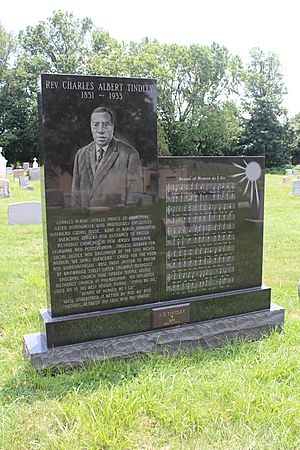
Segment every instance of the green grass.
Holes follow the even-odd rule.
[[[21,191],[16,182],[11,181],[11,199],[0,199],[0,278],[1,282],[0,301],[0,449],[8,450],[33,449],[200,449],[210,450],[241,449],[300,449],[300,408],[299,331],[300,306],[297,294],[297,281],[300,276],[300,198],[291,195],[291,186],[282,184],[280,175],[267,175],[265,217],[264,283],[271,286],[273,302],[286,307],[286,318],[283,333],[274,332],[253,344],[235,340],[221,348],[173,357],[166,355],[151,355],[101,363],[93,363],[70,372],[38,373],[22,360],[22,334],[39,330],[39,308],[46,305],[41,225],[7,226],[7,204],[13,202],[39,199],[39,183],[35,182],[35,192]]]

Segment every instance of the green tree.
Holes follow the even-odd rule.
[[[108,76],[130,76],[124,60],[126,50],[126,46],[124,43],[120,43],[109,35],[109,33],[101,29],[97,28],[92,32],[92,50],[90,59],[87,65],[87,70],[89,74]]]
[[[283,97],[286,91],[282,78],[281,67],[277,56],[273,54],[265,54],[260,48],[255,48],[250,52],[251,60],[244,77],[245,94],[244,109],[245,113],[244,124],[244,130],[241,142],[241,149],[244,155],[266,155],[266,166],[280,166],[288,161],[289,155],[287,143],[287,121],[286,112],[282,106]]]
[[[164,47],[165,54],[164,58],[167,62],[167,75],[161,83],[161,97],[163,101],[158,105],[161,116],[165,121],[170,148],[173,154],[194,155],[213,155],[231,153],[239,138],[240,132],[238,109],[230,99],[234,94],[238,92],[239,82],[242,66],[239,57],[231,56],[226,48],[214,43],[209,47],[197,45],[186,47],[174,45]]]
[[[91,49],[91,38],[94,27],[91,19],[87,17],[81,20],[75,18],[72,13],[59,10],[54,12],[52,16],[45,21],[40,21],[35,27],[29,26],[23,31],[19,32],[19,38],[20,52],[29,64],[28,68],[32,71],[34,68],[37,70],[41,69],[56,73],[86,73],[87,64],[90,57]]]
[[[38,155],[38,129],[37,102],[36,93],[28,87],[28,74],[19,67],[6,70],[5,79],[1,87],[0,96],[0,107],[1,111],[0,130],[0,139],[1,145],[4,149],[4,153],[9,162],[13,163],[32,160],[33,157]]]
[[[240,130],[238,109],[232,101],[228,101],[232,94],[237,92],[241,71],[241,63],[239,58],[231,56],[227,49],[214,43],[211,47],[196,45],[189,46],[162,44],[155,40],[144,39],[140,42],[131,42],[127,44],[119,44],[102,31],[94,35],[94,53],[89,70],[93,73],[97,73],[97,69],[105,75],[117,75],[143,77],[151,77],[157,79],[158,91],[158,112],[159,122],[163,129],[165,143],[172,154],[184,155],[201,154],[224,154],[234,147],[240,136]]]
[[[300,164],[300,113],[299,113],[293,117],[290,121],[289,125],[290,139],[290,152],[293,165],[294,164]]]
[[[1,116],[0,129],[0,138],[1,144],[4,148],[6,158],[12,163],[31,159],[38,154],[38,120],[37,103],[38,81],[41,72],[84,73],[91,53],[91,38],[93,30],[92,19],[86,18],[81,20],[74,18],[72,13],[57,11],[45,21],[41,21],[34,27],[29,26],[18,34],[18,44],[14,64],[6,69],[1,86],[0,99]]]
[[[1,84],[3,81],[3,77],[5,76],[5,72],[7,69],[9,64],[9,60],[12,54],[15,49],[15,41],[12,35],[5,30],[1,23],[0,24],[0,76]]]

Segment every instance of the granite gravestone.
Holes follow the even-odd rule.
[[[204,320],[267,308],[270,306],[270,290],[262,287],[263,213],[264,189],[264,157],[243,158],[239,157],[201,157],[197,158],[169,157],[159,159],[160,184],[161,238],[162,259],[166,262],[160,266],[163,272],[161,283],[161,300],[202,296],[209,296],[191,304],[196,311],[195,319]],[[227,296],[223,298],[223,292],[233,294],[231,301]],[[211,298],[210,293],[221,293],[218,297]]]
[[[300,193],[300,180],[293,180],[292,183],[292,194],[294,195],[298,195],[299,197]]]
[[[37,159],[35,156],[33,159],[32,168],[36,169],[37,168],[39,167],[37,160]]]
[[[29,183],[29,177],[27,176],[22,176],[20,177],[19,178],[19,187],[23,188],[24,187],[28,185]]]
[[[13,203],[8,205],[8,225],[25,224],[42,224],[42,210],[40,201],[29,201],[27,202]]]
[[[10,185],[8,181],[4,179],[0,179],[0,198],[9,198],[10,196]]]
[[[44,178],[42,182],[46,194],[43,198],[46,275],[49,306],[41,311],[42,334],[25,335],[25,354],[38,367],[68,362],[79,363],[89,358],[103,358],[103,353],[126,354],[153,348],[161,337],[172,344],[198,340],[202,321],[214,334],[215,330],[207,321],[226,317],[239,328],[242,321],[248,322],[248,313],[261,311],[261,316],[255,315],[256,324],[261,323],[261,332],[265,332],[274,322],[282,324],[282,312],[270,313],[270,289],[262,286],[263,193],[264,187],[264,158],[159,158],[157,166],[156,135],[156,87],[154,79],[113,78],[58,75],[43,75],[41,81],[41,105]],[[71,359],[72,344],[84,346],[76,348],[80,356]],[[228,322],[224,318],[217,327],[223,326],[224,336]],[[123,342],[114,340],[123,335]],[[255,336],[254,325],[249,326]]]
[[[15,169],[12,171],[13,175],[13,179],[15,180],[19,178],[24,176],[25,172],[24,169]]]
[[[30,180],[39,180],[40,178],[40,168],[38,167],[34,168],[30,168],[28,169],[29,177]]]
[[[42,77],[43,144],[45,171],[45,209],[47,220],[46,240],[48,244],[49,301],[52,317],[62,316],[157,301],[158,296],[157,265],[157,246],[158,206],[156,136],[156,88],[153,80],[113,79],[95,77],[49,76]],[[56,200],[62,202],[58,208]]]

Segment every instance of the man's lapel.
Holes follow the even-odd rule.
[[[85,155],[86,159],[86,166],[87,172],[91,185],[93,184],[94,175],[95,167],[95,151],[96,147],[95,142],[92,142],[89,146],[87,150]]]
[[[117,146],[115,139],[112,139],[112,140],[103,157],[99,164],[95,173],[92,187],[91,191],[91,195],[94,192],[112,166],[119,154]]]

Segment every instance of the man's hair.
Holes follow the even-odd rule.
[[[105,113],[109,114],[110,118],[111,116],[111,121],[113,125],[114,123],[114,117],[112,111],[106,107],[98,107],[94,109],[91,114],[90,117],[91,118],[94,113]]]

